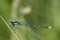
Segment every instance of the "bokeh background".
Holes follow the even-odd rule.
[[[0,19],[0,40],[60,40],[60,0],[0,0],[0,16],[1,14]],[[26,26],[28,27],[24,26],[20,26],[12,27],[12,24],[11,26],[10,21],[17,21],[21,23],[25,23],[35,25],[37,25],[36,28],[32,27],[33,26],[30,27]],[[50,29],[48,28],[39,28],[38,25],[41,25],[43,27],[53,26],[54,27]],[[3,17],[6,22],[6,23],[2,20],[1,15]],[[7,22],[8,26],[6,24]]]

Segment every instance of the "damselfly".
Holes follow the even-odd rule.
[[[23,24],[17,21],[10,21],[10,22],[14,28],[16,24],[18,27],[18,25],[21,26],[26,26],[33,27],[42,28],[53,28],[53,26],[43,27],[39,25],[38,26],[38,27],[36,26],[38,25],[27,24]]]

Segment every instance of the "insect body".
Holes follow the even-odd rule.
[[[16,25],[19,26],[17,25],[24,26],[28,26],[32,27],[36,28],[34,27],[41,28],[49,28],[50,29],[54,27],[51,26],[45,27],[33,25],[31,24],[22,24],[17,21],[12,22],[14,21],[9,22],[14,26]]]

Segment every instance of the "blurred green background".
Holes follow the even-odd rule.
[[[16,28],[11,28],[11,29],[10,31],[9,27],[7,27],[7,26],[3,20],[2,20],[0,16],[0,40],[60,40],[60,0],[0,0],[0,14],[6,21],[9,25],[11,27],[12,26],[10,23],[10,21],[18,21],[22,23],[26,23],[36,25],[40,25],[44,27],[51,26],[55,27],[51,29],[47,28],[38,28],[28,27],[22,26],[24,27],[16,26]],[[31,12],[25,13],[24,8],[28,8],[26,7],[30,8],[31,6]],[[24,9],[23,10],[23,11],[20,10]],[[13,31],[12,33],[11,30]]]

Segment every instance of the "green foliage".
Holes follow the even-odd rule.
[[[33,28],[33,27],[25,27],[25,26],[23,26],[21,27],[21,26],[16,26],[16,28],[11,28],[11,30],[9,29],[9,27],[8,28],[4,21],[1,19],[1,17],[0,17],[0,40],[60,40],[60,1],[59,0],[19,0],[20,2],[19,5],[17,4],[18,5],[16,10],[13,10],[13,13],[16,12],[16,15],[15,14],[13,16],[16,16],[16,18],[15,19],[17,19],[16,21],[23,22],[20,19],[24,19],[24,22],[28,23],[28,24],[40,25],[44,27],[47,27],[47,26],[53,26],[55,28],[49,29],[49,28]],[[10,21],[12,19],[11,17],[11,14],[12,14],[12,5],[15,0],[0,0],[0,14],[6,21],[8,24],[11,27]],[[23,13],[20,11],[20,8],[24,7],[31,6],[32,10],[29,14],[25,14],[24,16]],[[15,7],[13,7],[14,9]],[[18,12],[16,10],[18,10]],[[14,19],[13,19],[14,20]],[[11,31],[12,30],[12,31]]]

